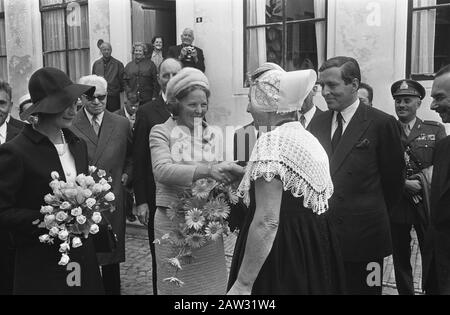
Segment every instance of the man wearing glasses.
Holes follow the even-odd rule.
[[[105,213],[107,223],[111,224],[118,241],[116,248],[111,251],[98,253],[98,261],[102,268],[102,274],[105,290],[108,295],[120,295],[120,263],[125,261],[125,215],[123,207],[123,186],[127,186],[129,177],[132,173],[131,146],[131,133],[130,124],[127,118],[114,114],[106,110],[107,98],[107,83],[105,78],[93,75],[80,78],[80,84],[95,86],[96,90],[92,97],[84,95],[80,98],[83,104],[82,109],[78,112],[72,127],[74,133],[86,142],[88,150],[89,164],[106,171],[107,177],[111,176],[113,180],[111,186],[116,198],[116,210],[112,213]]]

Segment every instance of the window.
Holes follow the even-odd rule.
[[[77,81],[81,77],[90,73],[89,27],[88,20],[88,9],[87,0],[40,0],[40,6],[42,21],[43,45],[43,50],[44,66],[49,66],[54,67],[66,72],[73,81]]]
[[[324,62],[326,55],[326,33],[327,11],[327,0],[244,0],[244,24],[245,28],[244,39],[244,73],[248,74],[253,72],[259,65],[267,61],[278,64],[288,71],[303,69],[316,69]]]
[[[450,43],[448,40],[448,35],[450,31],[450,0],[409,0],[408,33],[407,75],[416,80],[421,80],[432,79],[434,74],[441,68],[450,63]]]
[[[7,81],[8,80],[7,69],[6,42],[5,21],[4,4],[4,0],[0,0],[0,79],[3,80]]]

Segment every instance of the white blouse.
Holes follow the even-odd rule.
[[[66,178],[66,182],[71,181],[75,181],[77,175],[76,166],[74,158],[69,149],[69,147],[67,143],[62,143],[64,144],[55,144],[55,147],[58,153],[64,173]]]

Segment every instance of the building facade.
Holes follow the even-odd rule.
[[[166,46],[179,42],[182,30],[188,26],[196,32],[194,44],[204,50],[207,75],[211,82],[212,90],[208,121],[218,125],[244,125],[252,119],[246,111],[248,101],[246,76],[259,64],[266,61],[276,62],[289,70],[309,68],[317,69],[326,58],[339,55],[353,56],[360,62],[363,80],[374,88],[374,106],[391,114],[395,113],[390,87],[393,82],[406,77],[420,80],[427,90],[427,96],[417,114],[422,118],[440,121],[439,117],[429,109],[432,75],[443,65],[450,63],[450,44],[446,36],[450,30],[450,0],[177,0],[143,1],[119,0],[0,0],[0,76],[8,80],[14,88],[13,100],[26,93],[28,79],[35,70],[43,66],[55,66],[67,71],[73,80],[89,73],[91,64],[101,56],[96,44],[100,39],[111,42],[114,56],[125,64],[132,59],[132,43],[137,40],[149,42],[152,36],[164,33]],[[319,107],[326,109],[326,104],[320,95],[315,100]]]

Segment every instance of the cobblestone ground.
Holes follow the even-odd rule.
[[[126,244],[126,262],[121,265],[122,295],[152,295],[151,272],[151,258],[146,230],[136,225],[132,226],[128,225],[127,229]],[[397,291],[395,287],[395,278],[392,260],[392,256],[385,259],[383,278],[383,295],[398,295]],[[418,242],[415,232],[413,232],[412,250],[413,254],[411,260],[413,267],[416,294],[420,294],[421,280],[421,261],[418,249]],[[225,240],[225,249],[228,269],[229,269],[235,242],[235,236],[232,235]]]

